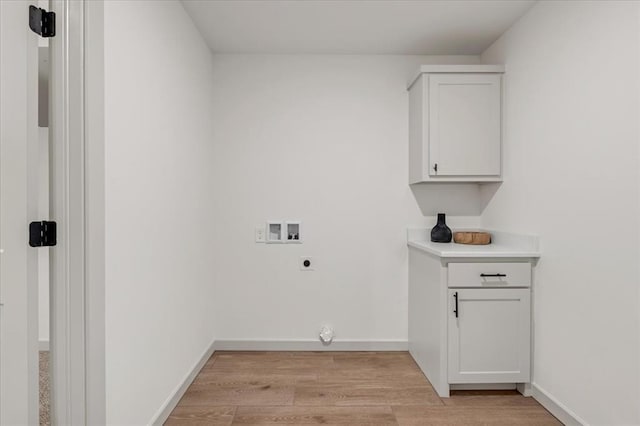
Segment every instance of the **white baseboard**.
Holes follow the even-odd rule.
[[[259,351],[408,351],[408,342],[399,340],[362,341],[358,340],[344,341],[335,341],[328,345],[323,345],[319,340],[262,340],[233,339],[229,340],[216,340],[214,347],[215,351],[228,350]]]
[[[546,391],[533,382],[531,388],[533,398],[536,400],[546,409],[565,425],[570,426],[588,426],[588,424]]]
[[[39,340],[38,347],[39,347],[39,351],[49,351],[50,349],[50,341],[48,340]]]
[[[213,341],[194,365],[182,381],[167,400],[165,402],[157,413],[149,424],[162,426],[163,425],[197,375],[204,366],[214,352],[215,341]]]

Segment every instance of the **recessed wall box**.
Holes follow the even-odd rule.
[[[271,222],[267,222],[266,231],[266,243],[282,243],[284,240],[284,227],[282,222],[273,222],[269,221]]]
[[[302,243],[301,230],[301,222],[297,221],[287,221],[285,225],[285,239],[287,243]]]

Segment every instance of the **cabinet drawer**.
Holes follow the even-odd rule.
[[[529,287],[531,284],[531,264],[527,262],[520,263],[450,263],[448,266],[448,287]]]

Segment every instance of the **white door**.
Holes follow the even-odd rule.
[[[500,176],[501,169],[501,74],[436,74],[429,76],[429,146],[430,165],[429,174],[433,176]]]
[[[37,220],[37,162],[37,143],[38,139],[37,117],[37,50],[38,36],[30,31],[28,24],[28,2],[1,0],[0,5],[0,250],[0,405],[0,425],[28,425],[38,424],[38,327],[37,250],[28,246],[28,223]]]
[[[450,384],[471,383],[524,383],[530,381],[530,289],[449,289],[450,312],[448,319],[448,376]]]

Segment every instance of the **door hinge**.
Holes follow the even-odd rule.
[[[56,32],[56,16],[54,12],[48,12],[45,10],[32,5],[29,5],[29,26],[31,30],[42,37],[48,38],[49,37],[54,37]]]
[[[57,243],[57,226],[56,222],[50,221],[42,221],[38,222],[32,222],[29,226],[29,245],[32,247],[55,246]]]

